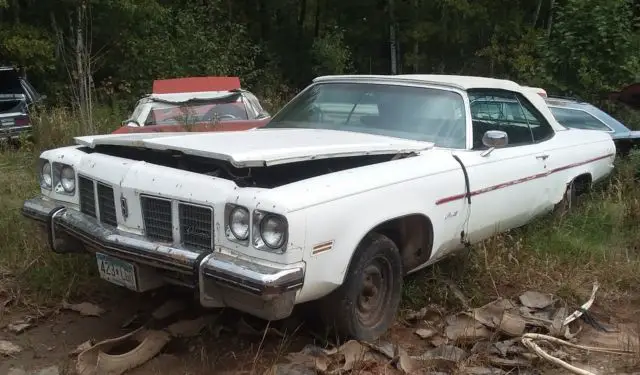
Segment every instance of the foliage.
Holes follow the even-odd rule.
[[[83,31],[91,69],[89,80],[98,102],[130,109],[141,95],[150,91],[153,79],[186,76],[217,75],[236,75],[241,77],[243,85],[274,102],[272,107],[290,97],[316,75],[340,73],[386,74],[390,72],[390,26],[396,31],[398,73],[439,73],[481,75],[509,78],[526,84],[544,87],[552,93],[578,95],[600,104],[606,93],[640,79],[640,40],[639,25],[640,5],[628,0],[538,0],[526,2],[507,0],[378,0],[374,2],[362,0],[343,1],[335,0],[207,0],[196,2],[181,0],[53,0],[34,6],[34,0],[0,0],[0,54],[2,62],[23,66],[33,84],[57,103],[68,103],[73,98],[71,89],[78,70],[76,61],[79,31]],[[86,19],[77,16],[85,9]]]

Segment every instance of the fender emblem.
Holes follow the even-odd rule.
[[[128,205],[127,200],[122,194],[120,198],[120,203],[122,215],[124,219],[127,219],[128,215]]]

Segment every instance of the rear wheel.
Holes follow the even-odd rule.
[[[339,334],[353,339],[368,341],[375,340],[389,328],[393,321],[401,298],[402,280],[402,262],[399,251],[395,243],[386,236],[376,233],[371,233],[365,237],[357,249],[354,255],[343,284],[320,302],[324,323],[335,327]]]

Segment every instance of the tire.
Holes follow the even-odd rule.
[[[327,296],[320,300],[321,313],[324,323],[336,329],[338,334],[344,338],[351,338],[364,341],[373,341],[386,332],[393,322],[400,302],[403,278],[402,260],[398,248],[395,243],[386,236],[376,233],[370,233],[362,240],[355,252],[343,283],[340,287]]]

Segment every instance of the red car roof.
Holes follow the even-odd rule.
[[[170,79],[154,80],[152,92],[156,94],[180,93],[191,92],[220,91],[227,91],[236,90],[241,88],[239,77],[189,77],[187,78],[176,78]]]

